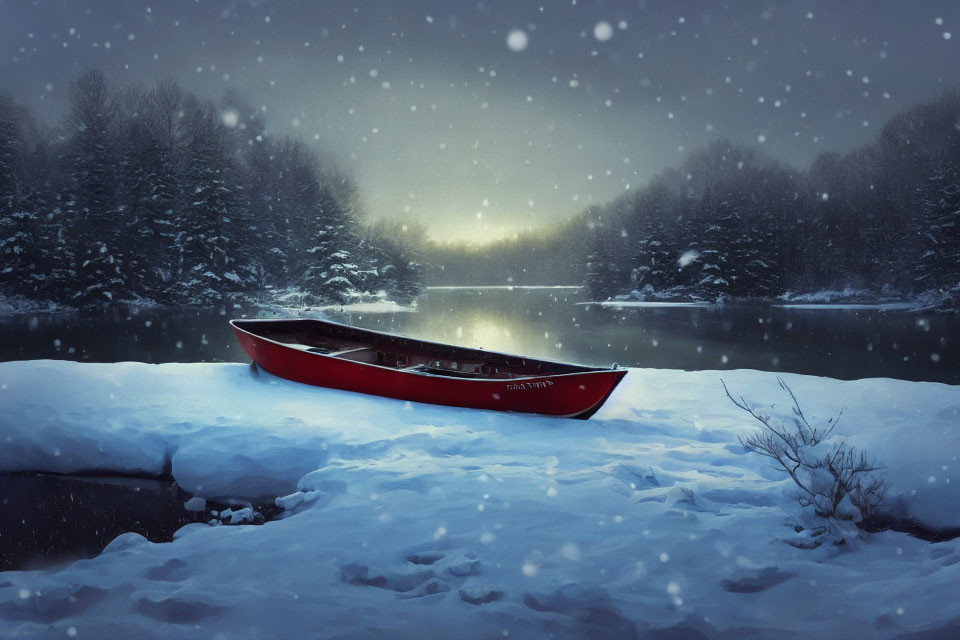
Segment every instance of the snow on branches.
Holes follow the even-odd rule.
[[[783,379],[778,377],[779,386],[791,398],[791,419],[787,422],[781,421],[751,406],[742,395],[733,395],[722,380],[724,390],[731,402],[763,426],[760,430],[746,437],[739,437],[741,445],[751,451],[769,458],[776,463],[775,467],[786,472],[799,490],[797,497],[801,507],[811,511],[821,523],[819,533],[830,531],[838,535],[837,541],[856,536],[856,523],[874,514],[885,498],[887,486],[883,478],[877,474],[883,467],[860,450],[833,436],[843,410],[819,427],[811,424],[793,392]],[[811,546],[819,546],[820,542],[816,542]]]

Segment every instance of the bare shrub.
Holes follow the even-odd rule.
[[[885,497],[887,488],[885,481],[876,472],[882,469],[877,461],[869,459],[864,452],[835,438],[827,442],[837,425],[843,410],[822,426],[811,425],[801,408],[795,395],[783,379],[778,377],[779,386],[789,395],[792,402],[792,420],[788,423],[780,422],[750,406],[742,395],[734,396],[721,379],[727,397],[739,408],[746,412],[763,426],[759,431],[738,441],[747,449],[772,459],[776,463],[775,467],[785,471],[799,489],[798,498],[801,507],[811,507],[815,515],[825,521],[829,529],[849,530],[849,523],[856,523],[875,514]]]

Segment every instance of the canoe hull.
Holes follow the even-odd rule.
[[[519,412],[586,419],[595,413],[626,374],[624,369],[599,370],[513,379],[469,379],[434,376],[347,360],[322,354],[306,352],[262,337],[240,328],[232,323],[232,327],[239,342],[257,365],[270,373],[296,382],[417,402],[480,409]]]

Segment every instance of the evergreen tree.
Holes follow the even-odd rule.
[[[21,292],[30,292],[30,288],[23,286],[23,280],[28,278],[35,268],[34,259],[36,252],[36,214],[22,208],[22,190],[18,168],[22,158],[24,141],[20,114],[12,98],[0,92],[0,285],[12,291],[15,286]]]
[[[670,231],[675,222],[670,220],[671,210],[671,197],[668,186],[662,181],[658,180],[640,193],[636,201],[630,233],[632,241],[631,274],[631,286],[637,290],[649,287],[655,291],[661,291],[675,284],[677,264],[681,252],[677,250],[674,234]]]
[[[116,103],[101,71],[89,70],[81,74],[70,86],[70,107],[67,122],[69,128],[65,172],[68,177],[66,212],[72,223],[72,237],[77,262],[77,276],[72,301],[80,305],[109,302],[123,296],[127,290],[127,282],[122,267],[123,256],[122,233],[125,220],[117,204],[115,188],[112,128],[116,118]]]
[[[620,225],[610,225],[604,224],[603,216],[598,213],[591,214],[593,227],[592,249],[587,257],[587,270],[584,284],[593,299],[602,302],[623,291],[630,278],[627,256],[627,240]]]
[[[342,304],[347,302],[357,294],[357,285],[362,277],[361,268],[357,262],[356,250],[358,238],[352,221],[339,206],[331,190],[325,187],[319,189],[315,205],[304,229],[314,245],[305,251],[310,257],[301,279],[303,289],[321,299],[331,300]]]
[[[17,165],[22,152],[23,140],[22,128],[17,108],[12,98],[4,93],[0,93],[0,215],[9,215],[16,207],[18,193],[17,174]]]
[[[229,175],[230,162],[226,152],[224,126],[216,109],[210,104],[193,104],[188,113],[189,146],[187,150],[186,172],[181,182],[183,186],[182,200],[176,223],[179,234],[178,242],[183,258],[183,269],[178,293],[182,300],[191,303],[227,302],[242,289],[243,281],[235,257],[239,252],[239,240],[230,235],[231,208],[235,201],[235,191]]]
[[[913,266],[915,287],[922,290],[930,289],[942,292],[952,292],[955,306],[960,307],[960,130],[956,125],[960,120],[960,93],[954,92],[912,111],[911,128],[914,134],[912,156],[914,163],[916,185],[914,189],[913,216],[910,223],[910,235],[916,239],[919,258]]]
[[[177,224],[182,221],[179,214],[184,201],[180,186],[185,173],[189,135],[185,116],[186,98],[183,90],[174,80],[166,79],[152,86],[147,93],[144,120],[145,131],[143,142],[147,148],[141,155],[146,161],[148,180],[141,202],[142,220],[140,242],[149,259],[142,271],[145,283],[152,289],[150,295],[159,302],[169,303],[174,301],[183,271],[182,236]]]
[[[426,228],[423,224],[412,221],[400,221],[388,222],[381,219],[370,231],[366,244],[372,256],[371,270],[374,276],[366,279],[365,288],[374,292],[380,291],[393,292],[393,296],[399,303],[408,303],[418,296],[424,285],[425,271],[423,248],[426,242]]]
[[[249,210],[249,223],[245,235],[249,244],[252,274],[257,288],[263,290],[269,287],[283,287],[289,283],[289,272],[287,268],[288,241],[287,234],[287,219],[281,203],[279,182],[285,172],[281,167],[284,162],[283,145],[276,146],[258,134],[246,139],[250,142],[244,157],[246,182],[249,186],[246,199]],[[249,135],[248,130],[244,130],[245,135]],[[260,136],[260,141],[256,140],[256,135]]]
[[[70,110],[60,137],[53,142],[9,96],[0,95],[0,284],[8,292],[39,296],[84,307],[122,301],[136,295],[167,303],[207,304],[257,295],[274,286],[305,286],[322,299],[345,300],[366,289],[388,288],[388,294],[409,298],[421,289],[423,265],[406,247],[380,249],[358,233],[359,209],[355,185],[340,173],[320,171],[314,154],[301,142],[268,138],[258,114],[235,95],[225,97],[222,108],[200,103],[169,79],[150,86],[131,85],[114,92],[98,70],[83,72],[70,87]],[[373,258],[387,257],[392,277],[383,279]]]
[[[929,168],[929,175],[925,184],[919,188],[919,207],[916,223],[921,240],[921,253],[915,267],[917,283],[920,289],[951,290],[960,285],[960,166],[941,156],[938,162]]]

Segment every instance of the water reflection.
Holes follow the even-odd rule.
[[[886,377],[960,383],[960,347],[950,336],[960,335],[960,321],[957,317],[871,311],[825,311],[786,309],[752,305],[727,305],[720,307],[620,308],[586,304],[580,291],[526,290],[433,290],[420,300],[417,314],[334,314],[336,319],[351,324],[406,334],[421,338],[604,366],[617,362],[622,365],[693,370],[747,368],[774,371],[786,371],[843,378]]]
[[[480,289],[430,290],[418,300],[416,313],[331,313],[332,318],[349,324],[405,334],[430,340],[602,366],[615,362],[627,366],[686,369],[723,369],[742,368],[803,373],[843,378],[888,377],[960,384],[960,347],[954,336],[960,336],[960,317],[894,312],[801,310],[738,305],[709,308],[609,308],[586,304],[581,291],[573,289]],[[0,320],[4,339],[0,346],[0,359],[52,358],[106,362],[128,360],[152,362],[191,361],[247,361],[220,311],[152,311],[133,313],[114,312],[93,316],[43,316]]]

